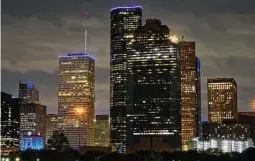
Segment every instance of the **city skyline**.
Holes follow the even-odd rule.
[[[110,59],[109,45],[110,38],[109,34],[110,28],[109,19],[111,7],[118,6],[119,2],[108,1],[106,5],[102,3],[98,6],[102,11],[93,11],[97,5],[87,4],[69,4],[62,1],[59,4],[63,5],[62,11],[58,13],[53,13],[49,15],[47,12],[40,12],[40,7],[36,7],[32,0],[30,9],[25,9],[20,2],[16,4],[21,6],[14,11],[3,0],[2,51],[2,91],[18,96],[18,88],[19,80],[31,80],[40,92],[40,101],[48,107],[49,113],[57,113],[57,57],[63,53],[77,51],[83,51],[83,43],[84,21],[83,14],[84,10],[88,10],[89,16],[89,28],[88,49],[92,54],[96,55],[96,113],[109,113],[109,57]],[[190,4],[190,1],[180,8],[179,2],[175,2],[176,7],[171,8],[172,4],[164,3],[161,6],[169,6],[169,11],[157,11],[161,7],[154,3],[148,3],[137,1],[144,8],[143,25],[147,18],[154,16],[160,19],[176,34],[184,33],[184,40],[189,41],[195,41],[197,46],[196,55],[201,59],[202,107],[202,120],[207,119],[207,107],[206,82],[207,78],[222,77],[232,77],[236,80],[238,88],[238,105],[239,111],[247,111],[251,109],[249,106],[250,100],[254,97],[255,89],[253,86],[253,66],[255,49],[251,42],[255,40],[255,29],[250,23],[251,27],[247,26],[255,14],[252,10],[251,4],[233,3],[228,8],[235,8],[236,13],[224,13],[223,8],[226,10],[227,3],[223,3],[211,2],[204,6],[206,2],[194,3]],[[204,17],[197,16],[204,10],[203,8],[212,7],[209,13],[203,13]],[[40,6],[49,7],[50,3],[44,0]],[[216,8],[222,12],[215,13]],[[194,14],[184,14],[189,11]],[[22,39],[23,43],[17,40]],[[72,12],[69,8],[73,8]],[[128,2],[121,2],[124,4]]]

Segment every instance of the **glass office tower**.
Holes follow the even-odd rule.
[[[180,53],[178,44],[174,43],[170,41],[170,30],[166,25],[162,25],[160,20],[156,19],[148,19],[145,25],[139,28],[134,32],[134,36],[128,44],[127,53],[128,62],[127,101],[127,144],[128,150],[134,151],[141,150],[147,150],[166,151],[179,149],[181,144],[180,131],[181,124],[180,119],[180,99],[181,93],[180,76]]]
[[[127,46],[130,40],[133,39],[133,33],[138,27],[142,25],[142,6],[120,6],[115,8],[111,9],[111,24],[110,29],[111,27],[110,52],[110,118],[110,122],[111,126],[110,127],[111,145],[115,148],[120,152],[126,152],[126,123],[127,89]]]

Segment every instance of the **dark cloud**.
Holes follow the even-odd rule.
[[[57,96],[56,98],[58,56],[64,53],[83,51],[83,32],[84,20],[82,15],[85,9],[89,12],[89,20],[88,24],[89,28],[88,51],[96,56],[96,111],[102,113],[108,113],[109,109],[109,39],[110,26],[109,22],[110,8],[119,4],[141,4],[144,9],[144,19],[154,16],[158,17],[165,24],[176,34],[184,34],[186,40],[192,40],[196,41],[196,51],[201,60],[202,68],[202,106],[203,120],[207,117],[206,81],[208,77],[234,77],[238,85],[239,110],[245,111],[250,109],[249,103],[253,96],[255,91],[253,83],[255,78],[254,74],[255,48],[253,44],[255,41],[255,12],[252,6],[255,6],[255,2],[251,0],[239,1],[241,0],[181,0],[174,0],[170,1],[162,0],[154,1],[150,0],[136,1],[124,1],[110,0],[106,1],[98,0],[72,0],[53,0],[36,1],[32,0],[21,1],[15,0],[2,0],[2,9],[2,90],[13,94],[17,94],[18,82],[20,80],[31,79],[39,89],[41,96],[41,101],[49,107],[49,112],[56,112],[57,106]]]

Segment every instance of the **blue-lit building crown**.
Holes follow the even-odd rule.
[[[78,57],[88,57],[95,60],[95,56],[91,54],[87,53],[80,53],[76,52],[78,53],[69,53],[59,56],[60,59],[63,58]]]
[[[119,9],[137,9],[138,8],[143,9],[142,6],[134,5],[120,5],[122,6],[118,6],[111,9],[110,11],[113,11]]]

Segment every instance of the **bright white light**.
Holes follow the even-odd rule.
[[[179,41],[179,39],[174,35],[170,36],[170,38],[171,42],[178,43]]]

